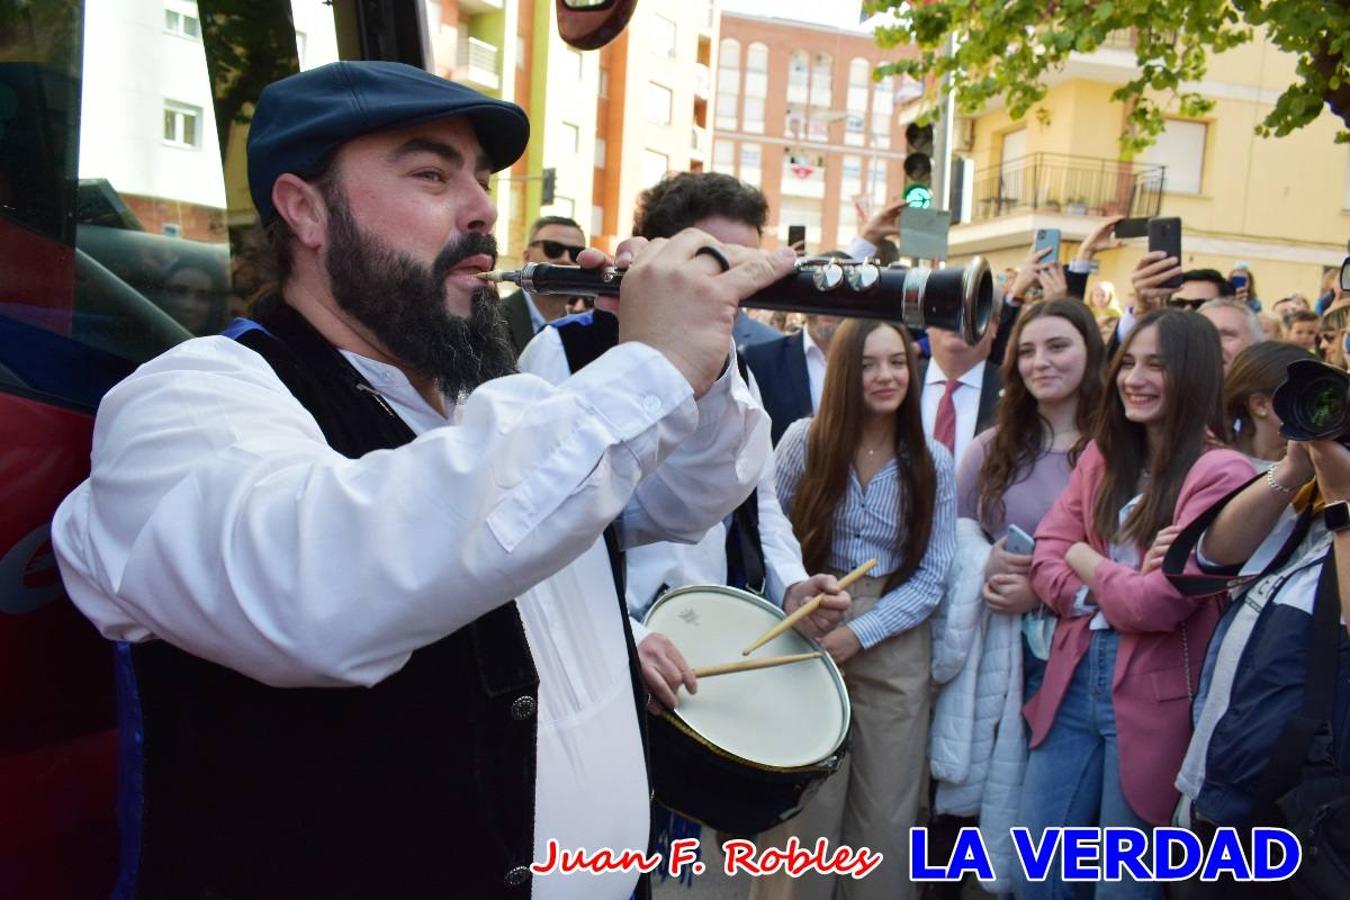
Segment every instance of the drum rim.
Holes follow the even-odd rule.
[[[723,749],[704,735],[675,710],[662,709],[662,716],[667,719],[679,730],[713,752],[726,758],[763,771],[785,773],[803,773],[814,769],[832,772],[837,768],[851,730],[851,703],[842,673],[833,659],[818,642],[799,633],[801,637],[822,653],[821,659],[830,674],[843,707],[842,725],[836,743],[828,755],[820,760],[798,766],[786,767],[771,765],[749,759]],[[782,609],[757,594],[725,585],[695,584],[673,589],[660,596],[649,609],[643,619],[644,626],[650,628],[652,616],[667,602],[684,594],[699,591],[730,595],[758,606],[781,619],[787,617]]]

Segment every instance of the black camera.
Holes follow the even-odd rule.
[[[1287,368],[1285,381],[1276,389],[1271,398],[1274,411],[1283,423],[1281,435],[1289,439],[1302,441],[1311,440],[1336,439],[1350,447],[1350,375],[1345,370],[1311,359],[1291,363]],[[1350,256],[1342,264],[1339,276],[1339,284],[1342,294],[1350,293]]]
[[[1302,441],[1338,438],[1350,446],[1350,373],[1322,362],[1309,359],[1293,362],[1287,368],[1286,378],[1272,394],[1272,405],[1283,424],[1281,435],[1289,439]]]

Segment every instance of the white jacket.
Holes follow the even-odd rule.
[[[976,521],[960,518],[957,529],[957,550],[938,614],[933,617],[933,678],[939,689],[930,736],[930,772],[938,783],[934,813],[979,817],[981,833],[999,879],[981,885],[987,892],[1011,891],[1014,860],[1009,829],[1015,823],[1026,756],[1026,737],[1021,713],[1023,680],[1020,617],[991,613],[980,597],[990,545]]]

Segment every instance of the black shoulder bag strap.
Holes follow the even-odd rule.
[[[1226,591],[1232,587],[1252,582],[1285,565],[1306,535],[1312,516],[1312,503],[1300,516],[1291,534],[1269,564],[1257,575],[1239,577],[1240,567],[1223,567],[1200,574],[1184,574],[1185,567],[1193,552],[1197,550],[1200,539],[1231,500],[1243,492],[1254,482],[1265,476],[1260,473],[1216,502],[1184,527],[1165,555],[1162,567],[1164,573],[1176,589],[1185,596],[1202,597]]]

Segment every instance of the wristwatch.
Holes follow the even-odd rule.
[[[1339,532],[1350,528],[1350,502],[1343,501],[1326,504],[1323,512],[1324,522],[1327,529],[1332,532]]]

